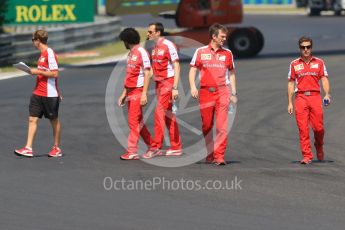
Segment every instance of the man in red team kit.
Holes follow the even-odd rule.
[[[236,79],[234,71],[235,66],[234,64],[232,52],[222,47],[227,37],[227,28],[219,24],[214,24],[209,29],[211,40],[210,44],[206,46],[197,49],[190,64],[189,78],[192,98],[199,98],[202,123],[202,129],[206,144],[207,153],[206,162],[218,165],[226,165],[224,157],[227,144],[228,126],[228,113],[230,102],[237,103],[236,83]],[[195,79],[197,70],[200,70],[200,93],[196,87]],[[214,116],[216,116],[216,133],[215,144],[213,138],[213,132],[212,132]]]
[[[155,44],[152,51],[152,66],[156,87],[157,104],[154,117],[154,124],[155,142],[153,146],[154,148],[149,149],[142,157],[146,159],[161,155],[163,155],[161,150],[163,142],[165,126],[168,128],[171,146],[165,153],[166,156],[178,156],[182,155],[182,145],[178,127],[175,116],[172,112],[172,102],[178,98],[178,84],[180,73],[180,66],[176,45],[163,37],[164,29],[163,25],[160,22],[149,24],[147,36],[149,40],[152,40]]]
[[[316,149],[317,159],[321,161],[324,159],[323,143],[324,135],[323,118],[322,101],[320,93],[320,86],[319,81],[321,80],[324,92],[324,103],[326,107],[331,103],[330,92],[329,94],[330,88],[328,78],[328,74],[323,60],[316,57],[312,56],[312,39],[305,37],[301,37],[298,42],[300,50],[300,57],[291,62],[288,77],[288,107],[287,109],[290,116],[293,112],[293,108],[292,98],[295,93],[295,113],[298,129],[299,129],[300,145],[303,157],[300,163],[303,164],[308,164],[312,162],[313,156],[311,149],[309,134],[309,123],[311,124],[314,134],[315,141],[314,145]]]
[[[33,157],[33,153],[32,146],[37,129],[38,121],[43,115],[50,120],[53,129],[54,143],[52,150],[47,155],[51,157],[57,157],[62,156],[61,149],[59,148],[60,140],[60,122],[58,116],[60,97],[58,86],[58,61],[55,52],[47,46],[48,34],[45,30],[38,30],[33,33],[32,43],[41,53],[39,60],[37,69],[31,69],[31,75],[37,75],[36,80],[36,86],[30,100],[29,109],[29,118],[27,142],[24,148],[16,150],[14,151],[17,155],[29,157]]]
[[[128,147],[126,152],[120,158],[123,160],[139,160],[138,149],[139,134],[141,136],[150,150],[153,141],[148,130],[143,122],[142,107],[147,104],[147,94],[151,73],[151,66],[148,52],[144,48],[140,46],[140,37],[138,32],[132,28],[126,28],[120,33],[119,37],[123,41],[126,48],[130,50],[127,59],[127,66],[123,92],[122,93],[118,100],[118,105],[123,107],[126,97],[128,102],[128,121],[130,132],[128,138]]]

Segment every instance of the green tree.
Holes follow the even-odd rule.
[[[3,33],[3,25],[5,22],[5,14],[7,10],[7,0],[1,0],[0,3],[0,33]]]

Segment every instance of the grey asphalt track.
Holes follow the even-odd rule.
[[[30,76],[0,81],[1,152],[0,157],[0,201],[0,229],[12,230],[35,229],[214,229],[343,229],[345,212],[344,129],[345,96],[344,89],[344,54],[322,54],[328,68],[334,102],[325,112],[326,135],[325,140],[326,162],[304,166],[297,163],[300,158],[297,129],[294,118],[286,113],[286,82],[288,66],[294,56],[285,51],[286,55],[268,56],[236,61],[237,67],[239,102],[235,123],[231,131],[226,158],[231,164],[221,167],[197,163],[182,168],[166,168],[154,166],[140,161],[131,162],[121,161],[119,156],[124,150],[117,141],[108,125],[104,103],[106,84],[114,66],[110,65],[86,68],[68,68],[61,73],[60,85],[64,98],[60,112],[63,129],[62,138],[62,148],[65,155],[61,158],[52,159],[45,156],[52,144],[50,127],[46,120],[41,121],[34,148],[38,157],[31,159],[21,158],[13,154],[13,149],[22,147],[26,138],[27,105],[35,81]],[[205,189],[189,191],[181,188],[174,190],[158,186],[154,189],[130,191],[110,189],[102,183],[106,177],[116,180],[151,181],[155,179],[170,181],[188,180],[204,184],[207,180],[225,182],[237,181],[241,186],[228,190]],[[183,73],[187,73],[188,63],[183,63]],[[191,123],[197,126],[200,118],[196,117]],[[187,85],[186,75],[182,75],[183,81]],[[150,120],[148,126],[153,127]]]

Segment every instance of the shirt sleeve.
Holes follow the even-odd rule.
[[[171,42],[167,43],[167,45],[169,58],[171,61],[172,62],[178,61],[179,59],[178,53],[175,45]]]
[[[227,63],[226,63],[229,70],[231,70],[235,69],[235,66],[233,56],[231,52],[229,52],[229,58],[227,58]]]
[[[200,69],[200,61],[199,54],[198,50],[196,50],[190,63],[190,66],[195,67],[199,69]]]
[[[290,65],[288,76],[288,80],[291,81],[295,81],[296,75],[295,71],[294,70],[292,62]]]
[[[58,70],[58,65],[56,56],[53,50],[49,48],[48,48],[47,52],[48,58],[47,57],[48,61],[48,66],[49,70],[53,71],[54,70]]]
[[[324,62],[322,62],[319,74],[320,78],[327,77],[328,77],[328,73],[325,65]]]
[[[143,49],[139,49],[140,53],[141,53],[142,65],[144,69],[150,69],[151,67],[150,59],[149,55],[147,51]]]

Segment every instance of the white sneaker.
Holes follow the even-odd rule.
[[[169,156],[181,156],[183,154],[182,149],[172,150],[174,149],[168,149],[167,151],[166,149],[166,154],[164,155]]]

